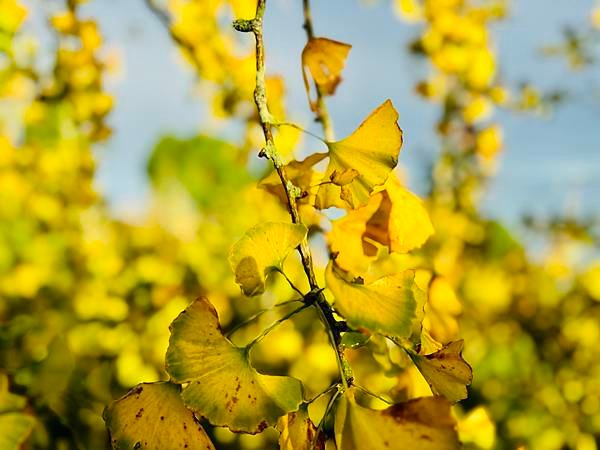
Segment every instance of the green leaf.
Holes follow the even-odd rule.
[[[321,432],[317,437],[317,429],[311,420],[308,413],[307,405],[303,404],[299,410],[280,417],[276,426],[280,432],[279,443],[280,450],[324,450],[325,446],[325,437]]]
[[[362,279],[346,281],[342,272],[334,263],[330,263],[326,271],[326,285],[335,297],[335,306],[338,311],[348,322],[354,328],[365,328],[373,332],[393,335],[404,339],[411,335],[414,323],[417,319],[417,302],[414,291],[418,289],[414,282],[414,272],[409,270],[382,277],[368,284],[364,283]]]
[[[336,408],[334,429],[337,448],[347,450],[378,450],[400,448],[404,448],[412,450],[457,450],[461,448],[456,429],[456,423],[450,413],[450,403],[440,397],[428,397],[411,400],[405,403],[396,404],[384,410],[374,410],[360,406],[355,402],[353,389],[349,389],[339,401]]]
[[[397,124],[398,114],[390,100],[387,100],[370,114],[352,134],[341,141],[327,143],[329,150],[329,163],[325,173],[324,181],[333,181],[322,185],[317,194],[316,207],[322,209],[334,206],[354,209],[366,204],[375,188],[384,184],[392,169],[397,165],[399,153],[402,145],[402,131]]]
[[[472,380],[472,370],[468,363],[463,359],[461,354],[464,343],[463,339],[448,344],[438,351],[428,355],[410,354],[415,364],[430,386],[434,394],[441,395],[451,402],[455,402],[467,398],[467,391],[466,386],[471,384]]]
[[[0,373],[0,450],[18,450],[28,437],[36,423],[33,417],[23,413],[22,411],[25,407],[27,402],[25,398],[10,392],[8,378],[5,374]]]
[[[249,349],[235,346],[222,334],[216,311],[207,299],[199,298],[177,317],[171,325],[171,336],[166,357],[166,368],[173,381],[180,383],[189,383],[183,390],[182,395],[185,405],[197,413],[205,417],[215,426],[226,426],[233,431],[240,431],[255,434],[277,422],[278,417],[298,409],[303,399],[302,385],[299,380],[285,376],[269,376],[258,373],[251,365],[249,358]]]
[[[110,435],[112,448],[116,450],[145,449],[165,450],[187,448],[191,449],[214,450],[214,446],[190,410],[185,407],[180,396],[181,386],[167,382],[141,383],[120,399],[114,402],[106,408],[103,415]]]
[[[186,139],[182,139],[172,136],[165,136],[158,143],[154,149],[148,164],[148,172],[153,185],[159,189],[168,189],[174,182],[184,187],[199,206],[204,209],[214,208],[225,204],[232,197],[238,194],[243,187],[251,181],[244,163],[245,159],[240,157],[240,150],[226,142],[209,136],[201,135]],[[220,186],[217,196],[213,187],[216,185]]]
[[[283,261],[292,250],[299,245],[306,236],[308,230],[303,225],[280,222],[267,222],[256,225],[252,228],[237,242],[232,246],[229,257],[229,261],[237,281],[245,295],[250,296],[258,295],[264,292],[266,277],[270,272],[283,269]]]

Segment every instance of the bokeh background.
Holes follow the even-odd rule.
[[[290,294],[284,282],[274,280],[271,293],[251,302],[241,298],[225,258],[230,245],[249,227],[262,220],[287,220],[284,208],[255,185],[269,170],[255,156],[261,142],[250,101],[253,86],[252,43],[232,31],[230,19],[253,12],[252,0],[87,1],[0,0],[0,431],[10,420],[25,448],[107,448],[102,408],[138,382],[165,379],[163,364],[170,322],[195,296],[209,294],[226,327]],[[406,184],[426,201],[437,233],[421,251],[438,281],[429,293],[438,341],[465,338],[465,356],[476,374],[469,398],[456,409],[463,439],[470,448],[596,449],[600,441],[600,255],[599,251],[600,177],[600,9],[595,1],[494,0],[382,1],[314,0],[312,13],[317,34],[353,44],[342,82],[328,103],[337,136],[346,136],[381,101],[390,97],[398,110],[405,138],[399,169]],[[305,43],[300,0],[270,0],[265,18],[268,70],[274,110],[318,135],[304,92],[300,56]],[[319,326],[303,316],[265,341],[270,351],[257,355],[258,363],[303,379],[310,392],[322,391],[335,375],[335,363],[323,335],[306,339]],[[406,374],[385,358],[364,362],[358,354],[355,361],[373,390],[409,389]],[[223,448],[272,448],[274,435],[236,436],[217,428],[209,432]],[[277,137],[289,160],[321,149],[318,140],[290,131]],[[251,337],[275,317],[267,314],[238,338]],[[312,240],[318,255],[326,255],[326,236]],[[289,269],[300,278],[300,267]]]

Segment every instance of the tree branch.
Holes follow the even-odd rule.
[[[249,20],[243,19],[235,20],[232,26],[239,32],[251,32],[255,35],[256,49],[256,74],[254,98],[258,113],[260,125],[263,131],[266,146],[260,151],[259,156],[267,158],[271,160],[283,187],[286,197],[289,212],[293,223],[302,224],[296,200],[301,194],[300,189],[293,185],[286,175],[284,167],[275,145],[272,132],[274,121],[268,109],[265,75],[265,49],[263,37],[263,19],[266,6],[266,0],[258,0],[255,17]],[[340,323],[336,320],[330,307],[317,283],[310,250],[306,237],[298,247],[304,270],[312,290],[305,298],[306,302],[311,296],[311,292],[316,298],[313,303],[327,331],[331,344],[334,348],[342,382],[345,388],[348,384],[349,374],[349,367],[344,358],[343,352],[340,346]]]
[[[335,140],[335,136],[332,123],[324,97],[322,88],[315,82],[315,87],[317,96],[315,104],[316,108],[315,115],[316,113],[316,120],[321,123],[324,135],[326,141],[331,142]],[[310,8],[310,0],[303,0],[303,6],[304,22],[303,27],[306,32],[308,41],[314,37],[314,33]]]

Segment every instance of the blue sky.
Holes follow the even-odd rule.
[[[495,27],[494,34],[502,79],[511,85],[528,80],[542,88],[568,88],[575,97],[547,118],[533,117],[500,111],[497,117],[504,129],[505,145],[500,168],[484,200],[485,210],[491,215],[513,223],[525,212],[540,215],[569,212],[581,216],[600,212],[600,123],[599,65],[579,74],[569,71],[564,61],[539,57],[539,47],[560,41],[564,25],[587,23],[593,0],[514,0],[510,19]],[[86,5],[86,11],[98,18],[109,47],[118,48],[122,58],[123,74],[108,81],[108,88],[116,97],[116,107],[110,118],[116,132],[107,144],[98,150],[100,165],[97,184],[117,214],[129,215],[143,209],[148,197],[148,186],[145,174],[145,161],[156,140],[164,133],[191,135],[199,130],[213,130],[200,97],[195,90],[194,73],[181,59],[165,31],[141,0],[95,0]],[[427,65],[408,55],[406,44],[418,33],[418,27],[397,21],[387,0],[368,7],[352,0],[312,0],[316,33],[353,44],[342,84],[329,104],[338,137],[347,134],[376,106],[390,97],[400,113],[400,123],[405,132],[405,145],[400,159],[409,174],[409,181],[414,190],[422,193],[425,164],[437,152],[437,138],[432,131],[438,108],[423,101],[413,93],[414,82],[427,73]],[[310,117],[302,84],[299,56],[306,39],[301,24],[301,0],[270,0],[266,19],[267,71],[284,75],[288,90],[288,103],[295,120],[308,123]]]

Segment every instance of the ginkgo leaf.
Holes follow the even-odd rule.
[[[185,405],[195,412],[205,417],[215,426],[226,426],[232,430],[250,433],[257,433],[276,423],[278,417],[298,409],[303,397],[301,381],[285,376],[270,376],[261,374],[252,367],[249,358],[249,349],[235,346],[222,333],[216,311],[207,299],[199,298],[189,306],[171,324],[171,335],[166,356],[166,368],[172,380],[178,383],[189,383],[183,388],[182,397]]]
[[[463,339],[448,344],[438,351],[428,355],[410,354],[415,364],[430,386],[433,393],[444,396],[448,401],[455,402],[467,398],[467,391],[466,386],[470,385],[472,381],[472,370],[468,363],[463,359],[461,354],[464,343]]]
[[[374,410],[360,406],[355,402],[353,389],[349,389],[339,401],[336,408],[334,429],[337,448],[347,450],[387,450],[400,449],[423,450],[457,450],[461,448],[456,429],[456,423],[450,413],[450,403],[440,397],[423,397],[394,405],[384,410]]]
[[[421,200],[402,186],[396,177],[391,175],[386,182],[384,190],[374,193],[365,206],[349,211],[343,218],[333,221],[332,229],[328,234],[328,240],[331,252],[339,255],[336,260],[337,264],[346,270],[365,271],[370,263],[374,261],[381,247],[386,247],[389,252],[406,253],[423,245],[433,232],[433,228],[428,214]]]
[[[352,326],[358,328],[362,327],[374,332],[378,332],[406,338],[411,335],[413,324],[417,317],[417,301],[415,293],[414,272],[410,270],[403,271],[396,274],[382,277],[366,285],[362,279],[347,281],[340,269],[330,263],[326,271],[326,283],[328,288],[334,296],[336,309],[347,321]]]
[[[265,288],[265,281],[268,274],[275,270],[282,270],[283,261],[292,250],[299,245],[306,236],[307,230],[304,225],[281,222],[266,222],[257,225],[247,231],[243,237],[232,246],[229,256],[229,262],[235,274],[236,282],[240,285],[244,295],[251,296],[263,293]]]
[[[351,135],[340,141],[327,143],[329,150],[329,163],[325,173],[325,180],[331,180],[336,174],[354,174],[353,170],[359,173],[348,183],[341,186],[334,183],[325,183],[320,186],[316,200],[316,207],[320,209],[336,206],[354,209],[366,204],[375,188],[384,184],[392,169],[397,165],[399,153],[402,145],[402,131],[397,123],[398,114],[390,100],[387,100],[370,114]]]
[[[310,98],[310,85],[306,71],[308,69],[311,75],[323,95],[330,95],[334,93],[337,86],[341,80],[341,73],[345,65],[345,61],[351,48],[351,45],[326,38],[317,37],[309,39],[302,52],[302,70],[305,87],[312,108],[314,109],[314,103]]]
[[[311,420],[308,413],[307,405],[303,404],[301,408],[297,411],[289,413],[281,417],[278,421],[277,427],[280,433],[279,442],[279,446],[280,450],[325,450],[325,439],[322,433],[317,434],[317,429]]]
[[[112,448],[116,450],[129,450],[134,448],[162,450],[187,448],[191,449],[214,450],[214,446],[190,410],[185,407],[180,396],[181,389],[179,385],[167,382],[141,383],[128,392],[125,396],[113,402],[105,410],[103,415],[109,432]]]

